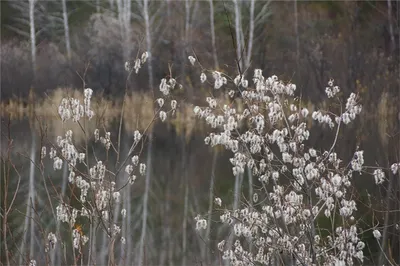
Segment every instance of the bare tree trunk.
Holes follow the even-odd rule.
[[[389,31],[391,44],[390,47],[390,53],[392,54],[395,48],[395,42],[393,29],[392,18],[392,9],[391,0],[387,0],[387,9],[388,17]]]
[[[186,179],[186,177],[184,177],[185,179],[185,185],[184,204],[184,211],[182,228],[183,232],[182,237],[182,266],[188,265],[187,264],[187,223],[188,217],[187,219],[188,213],[188,207],[189,201],[188,203],[189,193],[189,188],[188,183]]]
[[[187,43],[189,38],[190,20],[190,9],[191,3],[189,1],[191,0],[185,0],[185,38],[185,46],[187,46]]]
[[[241,12],[238,0],[233,0],[234,5],[235,19],[235,24],[236,44],[236,53],[237,59],[240,69],[243,69],[242,50],[242,45],[241,30],[242,32],[241,23]]]
[[[162,239],[160,248],[161,252],[158,266],[159,265],[172,265],[172,262],[170,260],[170,252],[168,252],[172,249],[173,243],[171,236],[171,218],[172,214],[170,213],[171,189],[171,183],[173,186],[173,178],[174,174],[180,170],[176,171],[176,169],[171,167],[175,158],[169,157],[167,163],[169,167],[166,169],[165,176],[163,176],[164,188],[163,192],[164,198],[163,200],[161,214],[163,218],[162,223],[163,228],[162,231]]]
[[[122,37],[124,42],[125,31],[124,33],[123,13],[123,0],[116,0],[117,8],[117,14],[120,27],[119,26]]]
[[[143,203],[142,225],[140,241],[139,254],[139,261],[138,265],[144,265],[144,254],[145,248],[146,234],[147,228],[148,206],[148,202],[150,190],[150,183],[152,164],[152,141],[153,131],[151,130],[150,132],[149,139],[147,155],[146,169],[146,174],[145,187]]]
[[[165,260],[166,262],[167,252],[167,245],[168,219],[168,214],[166,211],[166,206],[168,203],[168,196],[166,196],[163,203],[162,204],[161,212],[161,216],[165,218],[165,223],[163,220],[161,223],[162,229],[160,245],[160,252],[158,265],[166,265]],[[166,191],[165,195],[168,195],[168,185],[165,187]]]
[[[167,236],[168,242],[168,246],[167,250],[168,254],[167,253],[168,259],[168,265],[172,266],[173,264],[173,252],[175,244],[172,237],[171,223],[171,219],[169,217],[168,221]],[[169,214],[171,209],[171,205],[169,201],[167,203],[167,213]]]
[[[379,257],[378,265],[383,265],[387,257],[386,254],[387,250],[387,246],[386,245],[388,241],[389,233],[388,235],[389,218],[390,206],[392,194],[394,178],[393,179],[394,175],[391,173],[389,173],[389,184],[386,198],[385,203],[386,201],[386,209],[384,221],[384,225],[382,237],[380,245],[381,245],[381,251]],[[390,164],[388,168],[390,169]]]
[[[167,12],[168,24],[170,22],[169,19],[170,19],[171,11],[171,0],[166,0],[167,4]]]
[[[122,12],[123,7],[122,0],[116,0],[117,7],[118,13],[118,18],[120,25],[121,30],[121,34],[123,34],[122,25],[123,27],[122,14],[123,10]]]
[[[29,180],[29,192],[28,201],[30,201],[28,207],[30,207],[30,219],[29,217],[30,223],[30,251],[29,253],[32,258],[35,253],[35,230],[34,223],[32,217],[34,216],[35,202],[35,193],[36,195],[35,186],[35,174],[36,152],[36,135],[33,131],[32,136],[32,142],[31,153],[30,157],[32,162],[31,161]]]
[[[237,174],[235,180],[234,197],[233,210],[235,210],[239,208],[240,199],[241,193],[242,182],[243,178],[243,174],[241,173],[239,174]]]
[[[121,232],[122,232],[121,236],[125,237],[126,244],[121,244],[120,253],[120,260],[118,265],[125,265],[131,263],[132,260],[131,255],[133,252],[132,244],[133,242],[133,228],[132,221],[131,200],[131,195],[132,185],[128,184],[125,188],[122,195],[123,196],[122,205],[122,209],[125,209],[126,213],[126,216],[122,218]],[[126,152],[127,144],[122,146],[126,148],[123,148],[123,154],[129,155],[129,150]],[[126,182],[128,175],[124,172],[122,180],[122,183]],[[119,215],[120,213],[119,209],[117,215]],[[129,136],[126,137],[129,139]]]
[[[118,20],[120,25],[120,29],[122,38],[123,48],[123,54],[124,62],[125,62],[130,59],[132,49],[131,36],[131,29],[130,25],[131,21],[131,0],[116,0],[117,4],[118,12]]]
[[[128,20],[129,16],[126,15],[131,12],[130,11],[130,1],[122,0],[116,0],[117,8],[117,16],[119,23],[119,27],[122,40],[122,47],[123,49],[122,54],[124,62],[124,63],[129,60],[130,52],[131,48],[130,39],[130,20]]]
[[[187,159],[186,148],[186,143],[184,139],[183,138],[182,145],[182,167],[181,169],[184,187],[185,190],[184,195],[184,211],[183,215],[182,232],[182,266],[188,265],[187,264],[187,223],[189,199],[189,189],[187,177],[187,171],[184,169],[187,169],[187,164],[186,157]]]
[[[144,247],[145,243],[147,226],[148,206],[148,200],[150,188],[150,184],[152,161],[152,142],[153,130],[150,131],[149,139],[147,159],[147,167],[145,187],[145,192],[143,202],[142,227],[139,248],[139,265],[143,265],[144,261]],[[154,96],[153,72],[152,61],[152,40],[150,20],[149,9],[149,0],[143,0],[143,14],[145,27],[146,49],[150,56],[149,60],[147,62],[148,68],[149,82],[150,88],[153,92]]]
[[[111,11],[114,11],[114,7],[115,9],[114,4],[115,0],[109,0],[109,4]]]
[[[150,57],[148,61],[147,61],[149,80],[150,89],[153,91],[154,87],[152,59],[152,38],[149,12],[148,1],[149,0],[143,0],[144,8],[143,8],[145,24],[146,44],[147,52],[149,53]]]
[[[253,209],[253,196],[254,192],[253,187],[253,176],[252,169],[249,167],[247,167],[248,178],[249,190],[249,201],[250,209]],[[250,239],[248,243],[249,245],[249,249],[251,253],[252,251],[253,245],[253,241],[251,240]]]
[[[106,265],[106,262],[108,250],[108,236],[105,230],[102,230],[101,232],[102,238],[100,246],[99,255],[100,253],[99,264],[102,265]],[[101,216],[99,219],[103,219]]]
[[[124,14],[124,22],[125,36],[126,48],[125,46],[127,60],[129,60],[131,56],[132,52],[131,33],[131,0],[124,0],[124,10],[123,8]]]
[[[36,76],[36,40],[35,21],[34,17],[35,1],[37,0],[29,0],[29,11],[30,29],[30,33],[31,51],[31,55],[32,65],[34,76],[35,78]]]
[[[20,249],[21,255],[19,262],[20,265],[24,264],[23,261],[24,251],[27,240],[28,227],[30,226],[29,230],[30,232],[30,236],[29,257],[32,257],[34,254],[34,234],[35,236],[34,227],[34,223],[32,217],[34,214],[33,209],[35,208],[34,203],[35,205],[35,172],[36,150],[36,135],[33,128],[32,131],[32,135],[31,150],[30,157],[31,163],[30,161],[29,184],[29,190],[27,200],[27,207],[25,216],[24,229],[24,233]]]
[[[89,249],[87,261],[87,265],[96,265],[96,258],[97,254],[96,249],[96,239],[97,239],[94,226],[95,225],[97,220],[95,217],[91,217],[89,223],[90,223],[89,228],[89,246],[88,244]]]
[[[209,200],[208,221],[208,225],[206,231],[206,235],[205,239],[206,243],[209,243],[210,239],[211,225],[212,220],[211,219],[213,206],[214,196],[214,191],[215,175],[216,165],[218,154],[217,150],[216,149],[213,153],[212,167],[211,170],[211,177],[209,191]],[[207,262],[208,266],[213,264],[211,261],[211,256],[209,252],[210,248],[206,248],[202,250],[205,251],[207,250],[207,254],[202,254],[202,255],[201,259]]]
[[[296,45],[296,59],[297,73],[299,70],[299,64],[300,52],[300,48],[298,28],[298,15],[297,0],[294,0],[294,7],[295,23],[295,27]],[[299,75],[299,73],[296,74]]]
[[[237,210],[239,208],[241,192],[242,182],[243,178],[243,174],[242,173],[238,173],[235,177],[234,195],[233,206],[233,210]],[[227,242],[227,248],[228,250],[232,250],[233,238],[233,232],[231,232]]]
[[[62,0],[63,17],[64,27],[65,36],[67,55],[69,61],[71,58],[71,52],[70,41],[69,30],[68,15],[67,11],[66,0]]]
[[[63,168],[62,182],[61,189],[61,199],[64,198],[66,187],[68,180],[68,163],[65,162]],[[51,261],[53,264],[54,265],[58,265],[62,264],[61,259],[61,254],[62,250],[61,249],[61,245],[59,245],[59,249],[58,247],[54,252],[51,253]],[[56,221],[56,235],[59,235],[60,233],[60,221]]]
[[[8,201],[7,203],[10,175],[10,168],[11,163],[10,161],[11,153],[7,151],[7,156],[8,162],[4,161],[2,157],[2,164],[3,170],[2,174],[3,178],[0,181],[0,186],[2,193],[3,191],[2,198],[3,202],[2,231],[2,235],[4,243],[4,251],[6,260],[5,265],[10,266],[10,252],[8,248],[7,232],[8,216],[9,211],[12,207],[13,202],[11,200],[10,206],[8,206]],[[9,148],[11,145],[11,140],[9,137],[8,142]],[[18,185],[17,185],[19,188],[20,177],[18,177]],[[18,192],[18,188],[15,192],[14,190],[14,192],[16,196]]]
[[[246,56],[246,62],[245,66],[246,68],[250,66],[250,64],[252,53],[253,46],[254,32],[254,16],[255,0],[250,0],[250,20],[249,33],[248,46],[248,50]]]
[[[100,13],[100,0],[96,0],[96,13]]]
[[[210,10],[210,23],[211,31],[212,47],[212,51],[214,62],[214,68],[218,70],[219,66],[217,52],[215,41],[215,34],[214,15],[214,9],[213,0],[209,0]]]
[[[130,200],[127,195],[129,190],[130,190],[130,185],[129,185],[124,189],[120,191],[121,195],[122,201],[114,203],[113,218],[113,224],[117,224],[120,217],[121,209],[126,207],[126,200]],[[115,179],[116,187],[122,187],[128,178],[128,174],[124,171],[118,174]],[[129,143],[126,142],[126,139],[123,135],[122,140],[122,147],[121,154],[126,157],[129,156],[129,150],[126,149],[129,148]],[[121,228],[122,232],[126,237],[124,226],[126,223],[126,217],[122,217],[122,224]],[[122,265],[121,260],[123,260],[123,245],[121,248],[120,257],[119,255],[120,263],[117,265]]]
[[[191,29],[191,21],[192,19],[191,14],[192,0],[185,0],[185,14],[184,35],[184,39],[183,44],[184,42],[184,46],[181,50],[182,58],[183,62],[185,62],[186,62],[187,58],[187,53],[191,45],[191,33],[190,35]],[[192,86],[186,86],[187,95],[188,99],[192,99],[193,97],[193,90]],[[186,65],[187,64],[183,63],[181,66],[181,76],[185,77],[185,82],[186,80]]]

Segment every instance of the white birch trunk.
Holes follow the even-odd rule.
[[[71,50],[70,41],[69,30],[68,15],[66,3],[66,0],[62,0],[63,18],[64,26],[65,40],[66,44],[66,48],[68,60],[71,60]]]
[[[160,245],[160,252],[158,265],[165,265],[167,251],[167,247],[166,243],[167,239],[166,235],[167,235],[168,222],[162,222],[162,231]],[[164,198],[164,202],[162,205],[161,216],[166,218],[167,220],[166,206],[167,202]]]
[[[193,1],[191,0],[185,0],[185,12],[184,33],[184,46],[182,50],[181,51],[182,60],[187,60],[187,53],[188,53],[192,54],[189,51],[191,44],[191,19],[192,21],[191,12]],[[192,86],[187,86],[187,97],[190,99],[194,98],[193,97],[193,90]],[[181,66],[181,76],[186,76],[186,70],[187,66],[184,62]]]
[[[167,248],[168,256],[168,265],[172,266],[173,264],[173,252],[175,244],[172,237],[171,222],[170,218],[168,221],[167,235],[168,243],[168,250]],[[171,207],[169,200],[167,203],[167,212],[169,215]]]
[[[147,61],[149,80],[150,89],[152,90],[154,89],[153,78],[152,56],[152,40],[150,20],[148,2],[148,0],[143,0],[144,7],[143,9],[143,13],[145,22],[145,26],[146,42],[147,51],[150,55],[148,61]]]
[[[250,20],[249,25],[250,23],[249,30],[248,48],[246,56],[246,60],[245,65],[246,68],[250,66],[251,59],[252,55],[253,44],[254,34],[254,16],[255,0],[250,0]]]
[[[166,0],[167,4],[167,12],[168,24],[169,22],[169,21],[171,13],[171,0]]]
[[[130,59],[132,49],[131,45],[131,29],[130,25],[131,21],[131,0],[116,0],[117,4],[118,12],[118,20],[120,25],[120,29],[122,41],[123,53],[124,62]]]
[[[114,206],[113,215],[113,224],[118,224],[122,208],[124,208],[128,211],[126,207],[128,202],[130,201],[130,195],[128,195],[130,191],[131,186],[129,183],[124,189],[120,191],[122,201],[118,202],[115,202]],[[116,177],[115,181],[116,183],[116,187],[122,187],[127,181],[129,177],[127,173],[124,171],[119,173]],[[130,144],[126,142],[124,135],[122,138],[122,146],[121,155],[128,157],[129,155],[129,150],[127,150]],[[121,237],[124,237],[127,241],[126,226],[126,216],[123,218],[121,214],[122,219],[121,220]],[[126,246],[122,244],[120,251],[120,255],[116,257],[120,258],[118,265],[122,265],[122,261],[124,261],[124,255],[123,251]],[[118,242],[117,246],[121,244]]]
[[[209,0],[210,10],[210,23],[211,31],[212,47],[212,51],[214,62],[214,67],[215,69],[219,69],[219,64],[218,59],[216,46],[215,41],[215,34],[214,15],[214,9],[213,0]]]
[[[189,37],[190,21],[190,5],[191,7],[189,0],[185,0],[185,46],[189,45],[188,44]]]
[[[123,52],[122,50],[123,60],[125,61],[129,60],[128,59],[126,55],[126,42],[125,25],[123,17],[123,12],[124,14],[123,8],[124,10],[123,1],[125,0],[116,0],[117,8],[117,14],[119,25],[120,34],[121,38],[122,46]]]
[[[182,266],[188,265],[187,264],[187,228],[189,201],[189,187],[187,177],[187,170],[188,165],[186,149],[186,143],[184,138],[182,138],[182,161],[180,173],[182,173],[182,177],[183,179],[182,181],[184,185],[184,208],[183,212],[182,233],[182,262],[181,260]]]
[[[234,195],[233,206],[233,210],[237,210],[239,206],[241,193],[241,189],[243,177],[243,174],[239,173],[240,174],[237,174],[235,178]],[[227,242],[227,249],[230,250],[232,249],[233,239],[233,233],[232,231]]]
[[[117,7],[118,13],[118,18],[121,28],[121,33],[122,31],[123,22],[122,19],[122,15],[123,9],[122,11],[123,7],[122,0],[116,0]]]
[[[152,144],[153,140],[152,139],[153,133],[151,130],[149,137],[148,149],[146,167],[146,171],[145,188],[143,201],[143,205],[142,224],[139,251],[139,261],[138,265],[143,265],[144,261],[144,256],[147,227],[148,207],[148,202],[150,190],[150,183],[152,164]]]
[[[30,157],[32,162],[31,161],[29,180],[29,194],[28,199],[30,202],[30,216],[33,217],[35,213],[33,210],[35,209],[35,193],[36,195],[35,186],[35,174],[36,152],[36,137],[35,133],[32,133],[32,142],[31,153]],[[35,254],[35,225],[32,218],[30,218],[30,257],[33,257]]]
[[[235,19],[235,24],[236,44],[236,53],[237,59],[240,69],[244,68],[243,67],[242,58],[242,53],[241,55],[242,49],[242,44],[241,39],[242,41],[241,34],[241,13],[239,4],[238,0],[233,0],[234,5]]]
[[[116,0],[109,0],[109,2],[108,0],[111,11],[114,11],[115,6],[114,8],[114,1]]]
[[[214,191],[215,173],[216,165],[218,154],[218,153],[215,149],[213,156],[212,166],[211,171],[211,177],[209,191],[209,202],[208,219],[205,239],[206,243],[210,243],[207,241],[210,241],[211,225],[212,220],[211,219],[213,206],[214,196]],[[207,250],[207,254],[202,254],[202,258],[201,256],[202,261],[207,261],[208,265],[212,265],[210,252],[209,251],[209,247],[204,249],[203,250],[203,251]]]
[[[34,223],[32,219],[34,214],[33,210],[35,201],[35,172],[36,150],[36,134],[32,131],[32,138],[30,158],[31,162],[30,161],[29,184],[29,190],[27,200],[27,206],[24,224],[24,233],[22,242],[20,247],[21,255],[19,262],[20,265],[22,265],[24,261],[24,252],[26,242],[27,244],[27,239],[28,229],[30,232],[30,236],[29,257],[32,257],[34,254],[34,234],[35,236],[34,227]]]
[[[68,163],[64,163],[63,168],[62,182],[61,191],[61,199],[64,198],[68,177]],[[62,250],[61,249],[61,245],[59,245],[57,249],[53,252],[51,254],[51,259],[52,265],[58,265],[62,264],[61,259],[61,254]],[[56,223],[56,235],[59,235],[60,233],[60,221],[57,220]]]
[[[101,236],[102,238],[99,253],[97,254],[100,254],[99,263],[101,265],[105,265],[107,264],[106,261],[108,250],[108,237],[106,232],[104,231],[106,230],[101,230]],[[101,217],[98,219],[102,219]]]
[[[187,264],[187,227],[188,207],[189,189],[188,184],[186,179],[187,177],[186,176],[184,177],[185,181],[185,186],[184,205],[184,212],[182,228],[183,232],[182,237],[182,266],[188,265]]]
[[[90,217],[89,236],[89,254],[87,260],[87,265],[96,265],[97,257],[96,259],[97,254],[96,245],[97,237],[96,239],[95,227],[97,220],[97,219],[92,217],[91,219]]]
[[[123,7],[124,15],[123,17],[124,21],[125,40],[126,58],[128,60],[129,60],[131,56],[132,49],[131,36],[131,0],[124,0],[124,9]]]
[[[31,52],[31,56],[33,72],[35,77],[36,77],[36,40],[35,21],[34,17],[35,1],[37,0],[29,0],[29,10],[30,32]]]
[[[253,187],[253,176],[252,169],[248,167],[247,168],[248,175],[249,193],[249,204],[251,211],[253,208],[253,196],[254,192]],[[253,246],[253,241],[251,240],[248,241],[249,245],[249,249],[251,253],[252,252]]]
[[[390,39],[390,53],[394,53],[393,52],[395,48],[395,42],[393,29],[392,18],[392,3],[391,5],[392,0],[387,0],[387,9],[389,29]]]
[[[234,210],[238,209],[240,201],[241,193],[241,189],[243,177],[243,174],[237,174],[235,180],[234,197],[233,210]]]
[[[394,179],[392,173],[390,173],[389,176],[389,184],[387,192],[386,200],[385,200],[387,208],[385,213],[383,233],[382,235],[382,239],[380,241],[381,249],[378,262],[378,265],[384,265],[386,262],[388,256],[386,255],[387,251],[388,236],[389,216],[389,210],[390,210],[393,186]]]
[[[143,203],[142,226],[139,247],[139,265],[143,265],[144,259],[144,249],[146,237],[147,226],[148,206],[148,201],[150,188],[150,184],[152,161],[152,140],[153,132],[151,129],[149,137],[147,160],[146,167],[147,171],[146,173],[145,190]],[[143,0],[143,13],[145,28],[146,45],[146,49],[150,56],[147,62],[150,88],[153,92],[154,85],[153,84],[152,53],[152,40],[150,20],[149,9],[149,0]]]

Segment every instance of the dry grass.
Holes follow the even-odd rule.
[[[83,102],[83,93],[79,90],[67,88],[58,88],[42,99],[38,99],[32,92],[27,102],[20,99],[14,100],[7,103],[0,103],[0,113],[2,117],[9,117],[13,120],[21,120],[28,119],[31,125],[37,129],[45,129],[50,139],[60,135],[64,135],[66,129],[71,129],[74,133],[74,138],[76,142],[84,139],[85,133],[92,134],[95,128],[110,130],[111,124],[119,125],[122,113],[123,129],[127,132],[132,132],[136,130],[142,131],[153,126],[152,121],[155,115],[157,107],[151,95],[144,93],[130,93],[123,99],[118,99],[114,101],[110,101],[103,98],[94,96],[92,99],[92,108],[95,113],[95,117],[89,121],[82,119],[80,124],[69,121],[62,124],[58,114],[58,107],[62,99],[66,97],[73,97]],[[183,132],[189,137],[193,132],[196,123],[193,112],[193,105],[184,103],[179,105],[179,110],[172,116],[166,122],[168,126],[176,127],[178,131]],[[168,109],[170,105],[169,101],[166,101],[164,110]],[[123,105],[125,109],[121,113]]]
[[[83,140],[85,134],[81,129],[82,126],[87,134],[92,134],[96,128],[109,130],[112,124],[119,125],[120,118],[122,112],[123,117],[123,128],[125,132],[132,132],[136,130],[142,131],[148,127],[152,120],[158,107],[150,94],[142,93],[130,93],[124,99],[118,99],[114,101],[107,100],[101,97],[94,96],[92,100],[92,108],[96,115],[92,120],[83,122],[80,124],[72,122],[62,123],[59,117],[57,109],[63,97],[73,97],[79,99],[83,103],[83,94],[81,90],[66,88],[58,88],[44,98],[38,99],[31,90],[27,101],[20,99],[12,100],[0,103],[0,115],[3,117],[9,117],[13,120],[19,120],[28,119],[32,125],[38,129],[39,123],[42,129],[46,129],[47,135],[51,138],[59,135],[63,135],[66,129],[72,129],[75,134],[74,136],[76,141]],[[196,132],[203,131],[207,129],[202,122],[194,117],[193,108],[193,104],[185,102],[178,102],[178,111],[173,115],[168,113],[169,118],[166,122],[168,127],[173,127],[179,135],[183,134],[187,140]],[[381,138],[384,143],[387,138],[387,133],[393,132],[396,123],[397,115],[396,99],[391,99],[387,93],[383,93],[377,107],[377,114],[373,116],[367,112],[363,118],[372,120],[378,123],[379,133]],[[245,106],[242,100],[237,99],[233,102],[224,96],[220,96],[218,100],[222,107],[224,104],[235,105],[238,112],[242,112]],[[302,106],[308,108],[311,114],[315,107],[310,101],[302,101]],[[164,110],[169,109],[170,103],[167,99]],[[327,106],[323,102],[318,105],[323,108]],[[307,123],[312,123],[310,114]],[[124,112],[120,111],[124,105]]]

